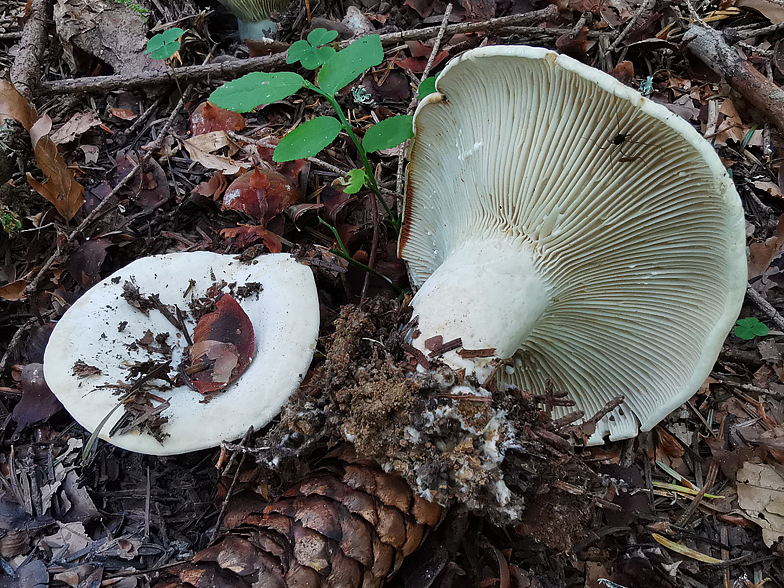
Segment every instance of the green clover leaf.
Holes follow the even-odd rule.
[[[334,40],[338,35],[337,31],[331,31],[322,28],[311,31],[308,35],[307,40],[300,40],[295,42],[288,50],[286,62],[290,64],[299,61],[303,67],[309,70],[314,70],[321,66],[337,53],[334,48],[321,46]]]
[[[757,318],[750,317],[737,320],[737,326],[735,326],[734,331],[735,336],[745,340],[751,340],[758,336],[766,336],[770,329],[764,324],[760,322]]]
[[[152,37],[148,42],[144,54],[150,54],[150,57],[156,60],[162,60],[167,59],[174,55],[180,48],[179,38],[186,32],[180,28],[172,28]]]

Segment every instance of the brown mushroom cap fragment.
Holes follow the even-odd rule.
[[[412,343],[423,352],[427,340],[440,334],[445,342],[461,338],[464,349],[495,349],[495,357],[513,359],[499,377],[525,390],[542,393],[549,378],[557,389],[567,390],[588,418],[613,398],[624,394],[626,402],[600,421],[591,443],[599,443],[607,432],[612,440],[629,438],[652,427],[694,393],[705,380],[740,309],[747,284],[743,206],[726,171],[710,145],[686,121],[597,70],[547,50],[520,46],[477,48],[452,61],[437,80],[437,92],[423,99],[414,118],[415,136],[411,148],[400,256],[407,261],[412,282],[420,288],[412,302],[421,334]],[[483,376],[490,372],[492,358],[462,358],[457,350],[444,354],[445,361]]]
[[[127,450],[157,455],[170,455],[212,447],[240,437],[252,426],[260,428],[275,416],[307,372],[316,345],[319,323],[319,308],[313,273],[288,254],[269,254],[246,263],[233,256],[207,252],[171,253],[136,260],[93,287],[71,306],[54,329],[44,354],[44,375],[49,386],[73,417],[91,433],[100,426],[100,438]],[[154,392],[171,403],[162,415],[169,418],[162,431],[169,435],[160,444],[151,434],[134,431],[108,436],[113,426],[124,412],[116,410],[105,424],[101,422],[118,404],[120,393],[117,382],[128,384],[128,367],[143,361],[161,362],[163,356],[138,344],[146,335],[170,334],[165,340],[172,349],[170,377],[174,376],[188,346],[184,336],[158,310],[150,310],[146,316],[122,296],[126,281],[135,284],[142,296],[158,295],[164,305],[175,305],[185,313],[187,330],[192,335],[197,321],[189,312],[191,299],[204,297],[208,290],[226,293],[231,289],[253,326],[256,351],[245,371],[222,392],[205,401],[205,396],[185,385]],[[90,369],[74,369],[80,365]]]

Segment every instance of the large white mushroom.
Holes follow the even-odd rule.
[[[62,317],[52,333],[44,354],[44,376],[49,386],[71,415],[90,432],[100,427],[100,438],[127,450],[157,455],[170,455],[214,447],[222,441],[239,438],[252,426],[260,428],[275,416],[307,372],[316,345],[319,323],[317,292],[311,271],[287,254],[270,254],[245,263],[234,256],[205,252],[190,252],[139,258],[87,291]],[[161,431],[169,436],[159,442],[150,434],[134,430],[110,436],[110,432],[124,412],[116,409],[124,387],[130,383],[129,368],[145,361],[160,362],[164,357],[151,346],[140,345],[140,340],[168,332],[166,342],[171,348],[171,370],[166,374],[173,377],[188,346],[185,337],[156,309],[144,314],[122,297],[126,282],[134,285],[142,296],[157,295],[164,305],[176,305],[186,315],[185,326],[193,334],[196,322],[190,312],[190,300],[207,296],[210,287],[213,295],[232,292],[252,324],[256,350],[246,370],[223,391],[208,399],[186,385],[154,392],[171,404],[162,414],[169,419]]]
[[[626,402],[601,420],[590,443],[599,443],[608,432],[612,440],[629,438],[652,427],[694,393],[705,380],[740,309],[746,284],[744,216],[740,200],[722,163],[709,144],[683,119],[597,70],[545,49],[516,46],[477,48],[452,61],[437,80],[437,92],[424,99],[416,112],[399,253],[407,262],[413,284],[419,288],[412,302],[420,333],[412,342],[427,355],[431,337],[442,336],[444,342],[460,338],[464,350],[492,349],[491,357],[477,358],[458,349],[443,354],[446,361],[483,377],[489,373],[491,358],[513,358],[500,377],[526,390],[541,393],[548,378],[556,388],[566,390],[588,417],[596,413],[613,397],[624,394]]]

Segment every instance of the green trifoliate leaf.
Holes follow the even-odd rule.
[[[149,54],[151,58],[158,60],[167,59],[173,55],[179,50],[180,46],[179,38],[186,32],[180,28],[172,28],[154,36],[148,41],[144,54]]]
[[[310,45],[314,47],[319,47],[335,40],[338,36],[338,32],[334,30],[328,30],[321,27],[310,32],[307,37],[307,40]]]
[[[770,329],[764,324],[760,322],[757,318],[749,317],[750,318],[738,319],[734,331],[735,336],[745,340],[749,340],[753,339],[757,336],[766,336]]]
[[[304,79],[299,75],[291,72],[253,72],[233,81],[229,82],[218,88],[210,95],[209,101],[219,107],[238,112],[248,112],[262,104],[268,104],[285,98],[297,92],[305,83]]]
[[[399,144],[413,136],[413,116],[409,115],[400,115],[385,119],[372,127],[367,131],[363,139],[362,144],[367,152],[371,152],[390,148]]]
[[[356,41],[344,49],[338,52],[322,66],[317,77],[319,88],[328,95],[333,95],[350,83],[368,69],[380,64],[383,60],[383,50],[379,35],[369,35]]]
[[[332,117],[322,116],[301,124],[281,139],[273,154],[273,162],[284,162],[314,156],[333,141],[341,131],[342,127],[339,121]]]
[[[337,31],[329,31],[322,28],[310,32],[306,40],[300,40],[296,42],[288,49],[287,58],[287,63],[294,63],[299,61],[304,68],[311,70],[315,70],[334,56],[336,52],[334,48],[321,46],[334,40],[338,35]]]

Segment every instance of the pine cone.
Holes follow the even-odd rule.
[[[375,463],[357,458],[348,451],[340,451],[338,464],[317,471],[290,489],[277,501],[235,518],[229,524],[238,524],[216,544],[197,553],[191,563],[179,569],[179,581],[163,585],[157,588],[321,588],[376,588],[382,586],[388,577],[397,570],[405,557],[417,549],[427,531],[440,521],[442,508],[415,495],[401,477],[383,472]]]

